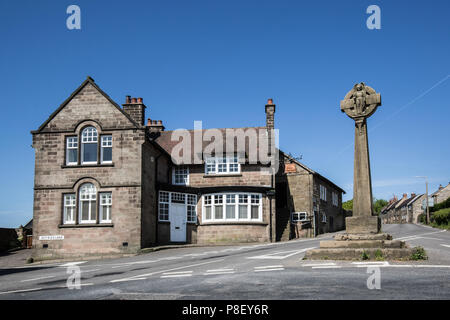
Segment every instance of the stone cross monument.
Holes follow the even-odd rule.
[[[376,91],[362,82],[355,85],[347,94],[340,104],[341,111],[344,112],[355,121],[355,138],[354,161],[353,209],[353,216],[346,219],[346,228],[348,233],[379,233],[381,221],[378,216],[373,216],[372,192],[367,127],[367,118],[371,116],[381,104],[381,98],[380,94],[375,92]]]
[[[340,104],[342,111],[355,121],[355,142],[354,165],[353,217],[346,217],[346,233],[339,233],[334,236],[334,240],[320,240],[320,248],[308,250],[305,255],[305,259],[318,260],[374,260],[385,259],[406,260],[411,259],[414,249],[408,247],[404,241],[392,240],[392,236],[381,232],[381,219],[373,211],[370,167],[366,118],[371,116],[381,104],[381,96],[373,89],[363,83],[354,84],[353,90],[349,91]]]

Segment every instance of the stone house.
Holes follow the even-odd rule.
[[[438,189],[438,190],[433,193],[430,195],[433,199],[433,203],[436,204],[440,203],[446,200],[450,197],[450,182],[448,185],[444,187],[441,184]]]
[[[33,256],[36,260],[83,256],[107,256],[136,253],[142,248],[157,244],[178,243],[229,243],[278,241],[301,237],[309,237],[322,233],[344,229],[344,219],[342,211],[342,189],[327,179],[274,147],[273,137],[275,106],[270,98],[266,106],[266,127],[238,128],[238,135],[227,141],[229,129],[213,129],[217,137],[225,137],[222,151],[206,152],[209,147],[207,140],[201,138],[199,146],[196,135],[208,135],[211,131],[194,129],[182,131],[186,136],[175,138],[177,130],[167,132],[161,120],[145,120],[145,106],[142,98],[127,97],[121,109],[89,76],[50,116],[37,130],[32,131],[35,163],[33,223]],[[239,144],[239,136],[256,131],[256,150],[263,155],[280,155],[278,166],[273,156],[269,162],[252,160],[253,145],[250,138],[245,140],[244,147],[228,154],[228,143]],[[183,159],[200,160],[181,162],[174,154],[182,155]],[[279,166],[278,173],[266,169]],[[188,146],[180,152],[179,145]]]

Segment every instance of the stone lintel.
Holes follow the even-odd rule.
[[[381,219],[377,216],[354,216],[352,217],[347,217],[345,221],[346,221],[346,232],[350,234],[376,234],[380,232],[381,228]]]

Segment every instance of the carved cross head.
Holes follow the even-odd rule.
[[[347,94],[344,99],[340,103],[341,111],[346,113],[349,117],[355,120],[358,119],[364,119],[369,117],[376,111],[377,107],[381,105],[381,94],[374,92],[376,91],[362,82],[360,83],[356,83],[352,89]]]

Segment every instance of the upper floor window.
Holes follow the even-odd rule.
[[[110,135],[103,135],[101,138],[101,162],[104,163],[111,163],[112,161],[112,136]]]
[[[82,131],[81,138],[81,156],[82,164],[97,163],[98,145],[98,134],[97,130],[93,127],[87,127]]]
[[[185,167],[175,167],[173,170],[173,184],[180,185],[188,185],[189,183],[189,169]]]
[[[332,192],[332,203],[334,206],[338,206],[338,194],[336,192]]]
[[[79,211],[80,223],[96,223],[97,209],[97,196],[96,189],[94,185],[90,183],[85,183],[80,187],[79,198],[80,198]]]
[[[205,174],[231,174],[240,172],[240,164],[238,160],[238,156],[234,155],[235,156],[212,157],[206,158],[205,165]]]
[[[320,186],[320,199],[326,201],[327,199],[327,191],[325,186],[321,185]]]
[[[76,165],[78,162],[78,137],[67,137],[66,140],[66,164],[69,165]]]

